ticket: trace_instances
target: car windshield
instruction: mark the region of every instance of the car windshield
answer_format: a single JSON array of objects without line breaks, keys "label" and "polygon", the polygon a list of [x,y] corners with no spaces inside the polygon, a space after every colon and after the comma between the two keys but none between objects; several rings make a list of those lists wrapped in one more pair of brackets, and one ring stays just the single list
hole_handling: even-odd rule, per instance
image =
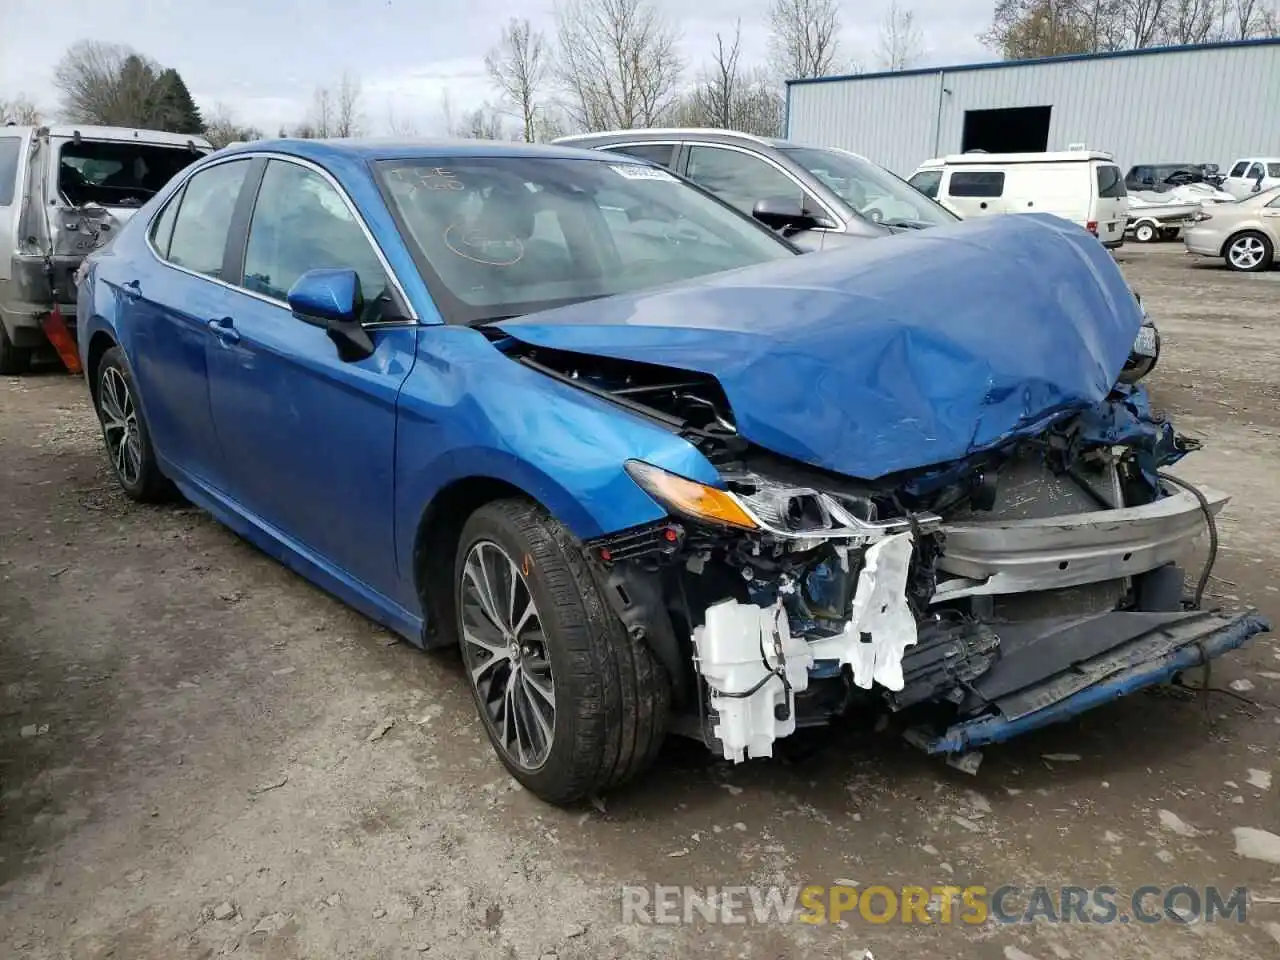
[{"label": "car windshield", "polygon": [[797,255],[796,251],[766,228],[657,167],[611,159],[567,159],[510,156],[387,160],[376,163],[377,175],[419,265],[450,322],[474,324],[576,302],[628,292]]},{"label": "car windshield", "polygon": [[786,147],[782,151],[824,183],[864,218],[892,226],[939,226],[957,222],[957,217],[891,173],[871,163],[844,152],[824,148]]},{"label": "car windshield", "polygon": [[69,203],[78,206],[91,202],[107,206],[141,206],[163,187],[174,175],[204,155],[205,151],[178,144],[169,145],[128,141],[95,141],[84,139],[65,143],[59,152],[58,188]]}]

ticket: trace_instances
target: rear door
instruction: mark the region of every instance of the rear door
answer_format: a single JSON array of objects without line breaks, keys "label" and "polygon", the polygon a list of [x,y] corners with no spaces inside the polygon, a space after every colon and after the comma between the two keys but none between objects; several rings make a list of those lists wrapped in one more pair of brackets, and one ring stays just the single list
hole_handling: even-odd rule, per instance
[{"label": "rear door", "polygon": [[12,264],[11,259],[16,246],[17,224],[20,213],[25,150],[26,141],[25,137],[5,133],[5,129],[0,126],[0,308],[7,299],[7,283],[11,277]]},{"label": "rear door", "polygon": [[[316,166],[274,157],[267,163],[255,201],[240,208],[249,229],[238,248],[236,289],[208,344],[210,400],[217,434],[237,498],[253,515],[338,572],[388,597],[396,590],[392,479],[398,391],[415,363],[416,324],[407,320],[385,326],[381,316],[405,317],[408,308],[356,210],[338,184]],[[353,268],[360,278],[375,352],[363,360],[343,361],[323,328],[295,318],[287,304],[287,293],[302,274],[316,268]]]},{"label": "rear door", "polygon": [[130,273],[117,274],[115,267],[106,279],[115,286],[122,302],[123,324],[153,440],[161,457],[187,475],[217,489],[224,489],[226,480],[210,413],[206,353],[212,337],[210,324],[225,314],[231,291],[224,283],[228,234],[236,204],[253,161],[247,158],[218,163],[196,172],[149,225],[148,242],[158,261],[141,257],[119,263]]},{"label": "rear door", "polygon": [[1097,222],[1096,234],[1103,243],[1119,244],[1123,239],[1127,221],[1128,195],[1119,167],[1113,164],[1094,161],[1093,165],[1094,209],[1089,222]]}]

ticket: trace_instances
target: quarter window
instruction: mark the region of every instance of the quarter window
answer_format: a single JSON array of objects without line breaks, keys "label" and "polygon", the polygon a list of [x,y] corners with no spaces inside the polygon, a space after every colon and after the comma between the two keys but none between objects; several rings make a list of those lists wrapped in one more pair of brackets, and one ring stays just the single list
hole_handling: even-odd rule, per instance
[{"label": "quarter window", "polygon": [[250,227],[244,266],[244,288],[283,302],[297,279],[310,270],[330,268],[355,270],[359,277],[369,319],[378,309],[377,301],[389,292],[388,278],[360,225],[337,190],[321,174],[295,163],[273,160],[268,165],[261,184]]},{"label": "quarter window", "polygon": [[744,213],[751,214],[757,202],[764,200],[790,200],[798,202],[807,210],[813,207],[799,184],[762,159],[743,153],[714,147],[692,146],[689,150],[688,173],[689,178]]},{"label": "quarter window", "polygon": [[213,278],[221,278],[228,231],[240,191],[249,167],[249,160],[238,160],[219,164],[197,172],[188,182],[182,194],[167,252],[167,259],[174,264]]},{"label": "quarter window", "polygon": [[22,142],[19,138],[0,138],[0,206],[9,206],[13,201]]},{"label": "quarter window", "polygon": [[1006,175],[1000,171],[956,171],[951,174],[948,192],[951,197],[965,197],[996,198],[1002,195]]},{"label": "quarter window", "polygon": [[152,226],[151,237],[153,245],[162,257],[168,258],[174,226],[181,201],[183,192],[180,188],[167,203],[161,213],[155,220]]}]

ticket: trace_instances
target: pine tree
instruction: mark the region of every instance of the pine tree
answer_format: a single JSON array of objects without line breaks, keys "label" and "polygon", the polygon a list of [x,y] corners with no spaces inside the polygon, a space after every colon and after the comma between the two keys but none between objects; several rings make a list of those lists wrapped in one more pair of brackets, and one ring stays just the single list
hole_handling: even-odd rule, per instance
[{"label": "pine tree", "polygon": [[176,69],[168,68],[161,72],[155,82],[155,100],[150,124],[159,129],[177,133],[198,134],[205,132],[205,124],[198,108],[181,76]]}]

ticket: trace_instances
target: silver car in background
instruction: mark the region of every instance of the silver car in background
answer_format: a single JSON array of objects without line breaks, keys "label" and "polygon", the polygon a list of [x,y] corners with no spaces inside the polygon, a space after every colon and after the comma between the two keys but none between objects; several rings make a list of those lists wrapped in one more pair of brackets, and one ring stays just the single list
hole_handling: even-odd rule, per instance
[{"label": "silver car in background", "polygon": [[1261,272],[1270,268],[1275,261],[1276,252],[1280,245],[1280,187],[1274,187],[1237,201],[1207,205],[1192,217],[1193,223],[1184,230],[1184,242],[1188,253],[1224,259],[1229,269],[1245,272]]}]

